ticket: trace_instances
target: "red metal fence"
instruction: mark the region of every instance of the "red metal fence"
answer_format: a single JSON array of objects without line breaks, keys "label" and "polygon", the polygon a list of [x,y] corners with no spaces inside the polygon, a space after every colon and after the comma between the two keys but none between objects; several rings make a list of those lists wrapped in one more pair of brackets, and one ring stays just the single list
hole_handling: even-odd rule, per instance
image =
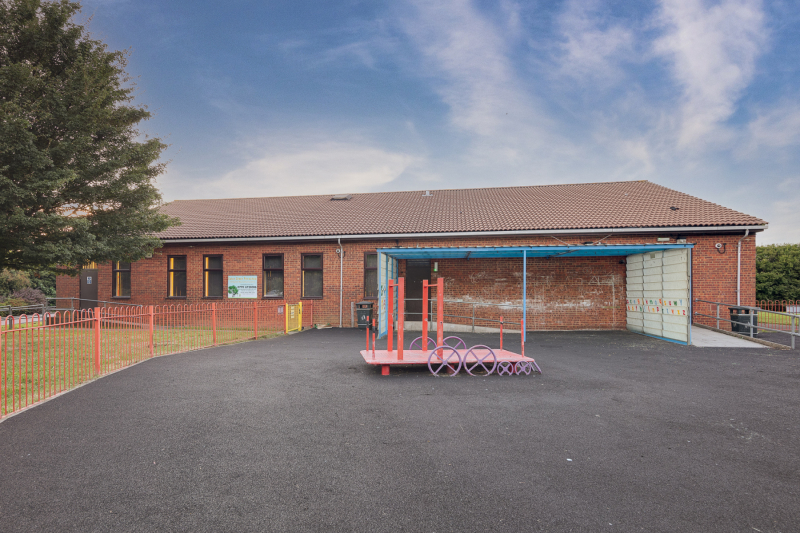
[{"label": "red metal fence", "polygon": [[[0,326],[0,418],[72,388],[82,383],[152,357],[276,335],[285,332],[285,301],[262,301],[250,303],[230,302],[214,304],[100,308],[51,313],[29,317],[17,317],[4,327]],[[310,326],[314,318],[309,304],[303,314],[304,327]]]}]

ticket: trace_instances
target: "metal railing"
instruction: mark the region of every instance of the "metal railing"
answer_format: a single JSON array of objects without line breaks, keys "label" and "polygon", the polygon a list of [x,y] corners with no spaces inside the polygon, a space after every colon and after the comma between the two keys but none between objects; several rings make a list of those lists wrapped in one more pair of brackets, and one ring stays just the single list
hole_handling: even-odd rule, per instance
[{"label": "metal railing", "polygon": [[[45,315],[10,317],[10,324],[0,328],[0,418],[95,378],[155,356],[177,353],[285,333],[285,301],[256,301],[184,305],[112,307],[50,312]],[[310,312],[303,316],[306,328],[312,316]]]},{"label": "metal railing", "polygon": [[[749,336],[753,338],[757,330],[763,330],[789,334],[791,337],[791,348],[795,349],[795,337],[800,336],[800,315],[791,313],[769,310],[768,313],[779,316],[785,316],[789,326],[789,330],[775,328],[758,323],[759,312],[764,312],[764,310],[758,307],[728,304],[721,302],[716,302],[704,300],[698,298],[693,301],[716,305],[716,315],[711,315],[705,314],[695,311],[693,316],[698,316],[710,318],[716,321],[716,328],[720,329],[720,322],[726,322],[748,328]],[[748,316],[749,320],[746,322],[730,320],[720,316],[720,307],[740,309],[747,309],[749,313],[741,316]]]},{"label": "metal railing", "polygon": [[[471,315],[463,315],[443,313],[443,317],[450,318],[464,319],[470,322],[472,333],[475,333],[475,322],[487,322],[497,324],[510,323],[510,321],[502,318],[498,319],[476,316],[476,307],[499,307],[519,310],[521,314],[523,309],[522,305],[485,302],[474,302],[455,300],[443,300],[444,304],[454,304],[471,306]],[[428,320],[429,323],[435,323],[435,312],[436,299],[429,299]],[[405,313],[405,317],[419,315],[421,321],[421,313],[409,313],[406,307]],[[414,301],[422,301],[422,299],[416,298],[406,298],[405,302]]]}]

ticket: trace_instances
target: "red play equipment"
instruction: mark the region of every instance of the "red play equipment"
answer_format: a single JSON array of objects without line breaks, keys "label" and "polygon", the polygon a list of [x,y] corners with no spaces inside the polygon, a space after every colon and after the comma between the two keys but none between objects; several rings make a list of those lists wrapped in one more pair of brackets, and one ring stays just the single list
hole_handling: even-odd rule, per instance
[{"label": "red play equipment", "polygon": [[[477,345],[468,349],[465,342],[457,336],[444,337],[443,329],[444,325],[444,279],[439,277],[435,285],[423,280],[422,303],[422,335],[411,342],[408,350],[404,350],[404,330],[405,278],[399,277],[396,283],[392,279],[388,280],[388,333],[386,350],[375,350],[375,321],[373,320],[372,346],[370,350],[370,327],[366,332],[366,349],[360,352],[367,364],[380,365],[382,375],[389,375],[391,365],[417,365],[426,364],[434,375],[456,375],[463,368],[468,374],[473,375],[480,371],[486,374],[491,374],[496,371],[500,375],[541,373],[540,369],[533,358],[524,357],[524,322],[521,321],[521,355],[503,349],[503,320],[500,316],[500,349],[493,349],[484,345]],[[436,288],[437,309],[436,314],[436,340],[428,337],[428,297],[431,286]],[[397,315],[397,350],[394,350],[394,287],[398,288]]]}]

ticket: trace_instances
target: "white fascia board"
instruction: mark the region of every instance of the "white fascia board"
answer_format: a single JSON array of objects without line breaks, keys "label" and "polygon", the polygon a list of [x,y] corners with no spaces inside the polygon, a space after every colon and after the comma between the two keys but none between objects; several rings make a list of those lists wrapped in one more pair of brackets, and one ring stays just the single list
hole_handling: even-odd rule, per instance
[{"label": "white fascia board", "polygon": [[749,226],[656,227],[626,228],[543,230],[525,230],[503,231],[469,232],[415,233],[340,235],[310,236],[247,237],[231,238],[195,238],[161,239],[164,244],[233,242],[302,241],[312,241],[346,239],[351,240],[364,240],[414,238],[471,237],[546,235],[620,234],[655,233],[698,233],[721,232],[736,232],[748,229],[752,232],[767,230],[768,225],[753,225]]}]

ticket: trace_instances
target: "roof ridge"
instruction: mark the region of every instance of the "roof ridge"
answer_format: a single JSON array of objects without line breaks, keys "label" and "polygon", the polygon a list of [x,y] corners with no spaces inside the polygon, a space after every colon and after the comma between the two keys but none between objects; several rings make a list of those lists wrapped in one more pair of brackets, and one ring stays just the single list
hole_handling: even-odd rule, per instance
[{"label": "roof ridge", "polygon": [[617,181],[601,182],[567,183],[503,186],[493,187],[476,187],[433,189],[419,189],[396,191],[341,192],[336,193],[304,195],[266,196],[245,197],[211,198],[177,199],[168,202],[164,205],[177,202],[216,201],[241,200],[276,199],[283,198],[305,198],[328,197],[340,194],[352,194],[353,196],[414,193],[427,191],[434,192],[499,190],[531,188],[562,187],[573,187],[591,185],[606,185],[626,183],[649,183],[653,185],[659,185],[648,180],[621,180]]}]

